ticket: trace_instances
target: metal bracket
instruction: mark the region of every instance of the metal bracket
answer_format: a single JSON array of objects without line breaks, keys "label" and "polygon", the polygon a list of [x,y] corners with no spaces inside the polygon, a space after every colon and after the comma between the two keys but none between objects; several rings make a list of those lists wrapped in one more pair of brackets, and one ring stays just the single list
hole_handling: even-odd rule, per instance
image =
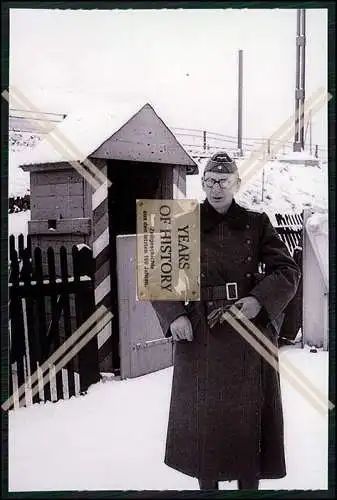
[{"label": "metal bracket", "polygon": [[305,46],[306,44],[306,37],[303,35],[298,35],[296,38],[296,45],[299,46]]},{"label": "metal bracket", "polygon": [[303,99],[305,98],[305,94],[304,89],[296,89],[295,91],[295,95],[296,99]]}]

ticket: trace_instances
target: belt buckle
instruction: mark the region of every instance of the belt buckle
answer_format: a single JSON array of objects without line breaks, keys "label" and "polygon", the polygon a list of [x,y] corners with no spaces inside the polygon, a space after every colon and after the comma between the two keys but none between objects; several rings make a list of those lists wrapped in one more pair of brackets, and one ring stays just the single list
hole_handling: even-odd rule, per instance
[{"label": "belt buckle", "polygon": [[237,282],[230,282],[226,283],[226,290],[227,300],[237,300],[238,298],[238,291]]}]

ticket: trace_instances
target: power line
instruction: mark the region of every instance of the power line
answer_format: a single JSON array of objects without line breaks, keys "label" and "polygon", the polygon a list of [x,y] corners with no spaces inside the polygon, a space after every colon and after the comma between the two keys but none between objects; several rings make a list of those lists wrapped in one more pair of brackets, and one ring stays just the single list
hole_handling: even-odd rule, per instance
[{"label": "power line", "polygon": [[[237,144],[237,137],[198,129],[176,128],[169,129],[176,135],[182,137],[188,137],[193,138],[194,142],[203,141],[204,134],[206,134],[208,146],[214,149],[220,149],[213,144],[211,146],[209,142],[220,142],[233,144]],[[46,134],[46,131],[40,129],[37,124],[35,129],[33,124],[32,129],[23,128],[17,124],[9,124],[9,131],[17,133],[28,133],[42,136]],[[40,117],[33,118],[22,116],[16,116],[10,115],[11,121],[18,120],[22,120],[22,124],[26,121],[33,121],[37,122],[44,121],[51,123],[61,123],[61,120],[38,118]],[[243,146],[247,149],[252,148],[258,144],[265,143],[270,139],[266,138],[261,138],[244,137]],[[47,112],[37,112],[34,114],[59,116],[66,117],[66,114]],[[187,147],[204,147],[200,144],[187,144],[182,141],[182,144]],[[287,148],[293,145],[292,141],[288,141],[282,145]],[[319,152],[326,152],[328,149],[317,145]],[[11,108],[11,111],[21,112],[26,110],[20,110]],[[272,141],[271,145],[278,143],[280,141]],[[252,143],[247,142],[252,140]]]},{"label": "power line", "polygon": [[10,116],[10,118],[15,119],[22,119],[27,120],[27,119],[31,121],[31,120],[36,121],[44,121],[53,122],[57,123],[61,121],[59,120],[53,119],[49,119],[47,120],[44,118],[31,117],[19,116]]},{"label": "power line", "polygon": [[40,114],[47,115],[54,115],[61,116],[64,118],[68,115],[63,113],[48,112],[44,112],[28,110],[23,109],[9,108],[9,111],[20,112],[29,113],[33,113],[36,115]]}]

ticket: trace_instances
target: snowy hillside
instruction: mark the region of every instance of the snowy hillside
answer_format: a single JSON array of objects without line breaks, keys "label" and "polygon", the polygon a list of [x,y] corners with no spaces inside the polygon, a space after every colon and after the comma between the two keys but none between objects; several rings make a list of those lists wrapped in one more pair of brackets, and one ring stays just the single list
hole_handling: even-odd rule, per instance
[{"label": "snowy hillside", "polygon": [[[323,163],[318,167],[299,165],[274,160],[268,162],[252,179],[248,184],[243,187],[236,197],[237,201],[248,208],[266,211],[273,221],[274,212],[285,213],[298,213],[309,207],[326,209],[328,205],[328,169],[327,164]],[[9,196],[21,196],[29,192],[29,173],[23,171],[19,166],[27,151],[31,150],[40,140],[41,136],[16,132],[11,135],[9,162]],[[193,154],[195,159],[199,165],[200,176],[187,176],[187,197],[196,199],[200,201],[204,199],[204,194],[201,187],[200,179],[207,159]],[[22,222],[25,218],[12,214],[10,218],[10,233],[19,233],[19,226],[21,231]],[[239,167],[242,160],[237,160]],[[292,160],[288,153],[288,160]]]},{"label": "snowy hillside", "polygon": [[258,210],[264,210],[268,213],[299,213],[305,208],[327,208],[328,194],[328,186],[327,167],[326,165],[321,168],[274,161],[268,163],[261,172],[257,173],[256,175],[248,185],[243,187],[242,191],[237,195],[237,200],[246,206]]},{"label": "snowy hillside", "polygon": [[[274,213],[299,213],[305,208],[320,208],[324,209],[328,208],[328,173],[327,164],[323,164],[319,167],[306,166],[280,162],[275,160],[267,163],[264,168],[257,172],[255,176],[244,186],[236,196],[236,200],[244,206],[251,209],[260,211],[265,210],[272,219]],[[199,163],[200,176],[189,176],[187,180],[187,197],[203,200],[205,196],[200,185],[200,178],[207,160],[206,158],[199,159]],[[242,161],[237,160],[239,171]]]},{"label": "snowy hillside", "polygon": [[31,150],[34,146],[40,142],[42,136],[28,132],[10,131],[9,136],[9,179],[8,191],[9,197],[23,196],[30,192],[29,177],[29,173],[22,170],[19,166],[20,161],[24,156],[26,152]]}]

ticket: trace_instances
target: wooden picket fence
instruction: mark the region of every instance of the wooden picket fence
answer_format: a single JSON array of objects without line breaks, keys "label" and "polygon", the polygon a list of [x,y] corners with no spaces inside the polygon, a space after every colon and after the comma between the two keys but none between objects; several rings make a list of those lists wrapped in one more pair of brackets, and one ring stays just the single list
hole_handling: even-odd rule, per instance
[{"label": "wooden picket fence", "polygon": [[293,255],[296,247],[302,247],[303,223],[303,214],[282,214],[276,213],[275,216],[277,224],[276,229],[279,235],[286,245],[292,256]]},{"label": "wooden picket fence", "polygon": [[[43,265],[42,250],[38,246],[33,252],[29,235],[25,247],[23,235],[18,236],[18,246],[12,234],[9,239],[9,312],[10,360],[12,369],[11,386],[11,393],[24,384],[28,385],[24,400],[17,405],[49,400],[55,401],[84,393],[90,385],[100,380],[97,339],[95,335],[73,358],[67,362],[63,369],[55,373],[55,367],[53,363],[46,374],[41,373],[41,366],[85,321],[95,310],[93,282],[93,265],[92,250],[86,247],[79,250],[75,245],[69,254],[65,248],[61,246],[58,263],[53,248],[47,250],[47,266]],[[35,395],[29,392],[30,376],[37,371],[39,375],[39,390]],[[73,276],[69,276],[70,257],[72,261]],[[48,381],[44,384],[42,380],[44,374]]]},{"label": "wooden picket fence", "polygon": [[[302,264],[303,252],[302,248],[303,236],[303,213],[297,214],[282,214],[276,213],[275,216],[277,223],[276,229],[279,235],[286,245],[290,253],[302,271]],[[302,329],[303,309],[303,280],[301,276],[296,293],[284,311],[285,316],[279,336],[284,339],[294,343],[300,329]],[[303,336],[302,338],[301,344],[303,348]]]}]

